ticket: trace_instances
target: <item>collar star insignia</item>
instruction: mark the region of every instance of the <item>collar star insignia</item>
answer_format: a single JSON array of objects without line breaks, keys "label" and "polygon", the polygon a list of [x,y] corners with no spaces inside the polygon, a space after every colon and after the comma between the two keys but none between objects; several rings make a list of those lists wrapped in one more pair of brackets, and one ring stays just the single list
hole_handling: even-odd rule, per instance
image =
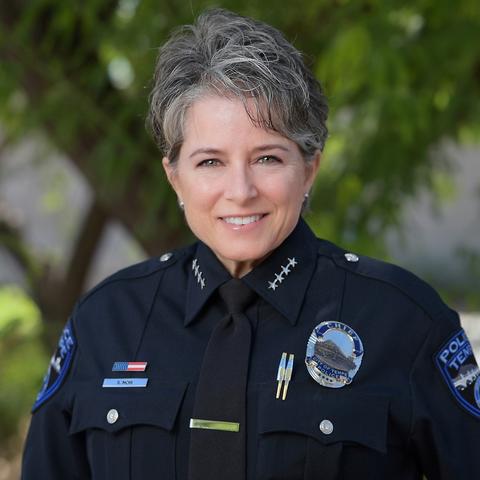
[{"label": "collar star insignia", "polygon": [[192,271],[197,281],[197,282],[202,290],[205,288],[206,284],[205,279],[201,270],[197,258],[195,258],[192,262]]},{"label": "collar star insignia", "polygon": [[289,266],[295,267],[298,263],[295,257],[291,258],[288,258],[289,262]]},{"label": "collar star insignia", "polygon": [[268,280],[268,289],[275,291],[278,287],[285,279],[290,273],[295,266],[299,264],[295,257],[292,258],[287,258],[288,262],[286,265],[281,265],[281,272],[275,274],[275,280],[272,282]]},{"label": "collar star insignia", "polygon": [[[248,272],[242,280],[276,311],[292,325],[296,324],[299,319],[306,293],[312,280],[313,274],[318,265],[324,259],[319,254],[319,241],[302,218],[289,236],[270,255]],[[217,301],[217,288],[232,278],[230,273],[211,249],[203,241],[198,241],[196,245],[192,246],[182,260],[182,273],[184,266],[187,279],[184,326],[188,326],[197,321],[203,321],[210,305]],[[176,285],[172,285],[173,292]]]},{"label": "collar star insignia", "polygon": [[276,290],[277,286],[275,281],[273,282],[268,282],[269,285],[268,288],[273,290],[274,291]]}]

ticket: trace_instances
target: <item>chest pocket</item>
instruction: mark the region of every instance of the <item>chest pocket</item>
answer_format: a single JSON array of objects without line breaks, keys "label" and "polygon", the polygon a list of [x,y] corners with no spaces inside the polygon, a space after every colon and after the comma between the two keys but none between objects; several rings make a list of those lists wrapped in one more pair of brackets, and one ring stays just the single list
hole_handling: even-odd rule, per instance
[{"label": "chest pocket", "polygon": [[340,468],[345,466],[352,455],[374,465],[379,455],[384,456],[386,449],[388,410],[388,398],[380,396],[353,393],[342,389],[336,390],[319,387],[316,391],[307,386],[291,384],[286,401],[275,399],[275,385],[260,394],[258,423],[259,429],[256,476],[257,480],[311,480],[315,479],[330,480],[340,478]]},{"label": "chest pocket", "polygon": [[171,384],[162,383],[150,378],[147,388],[104,388],[87,386],[78,390],[74,402],[69,434],[84,434],[91,471],[91,480],[114,480],[162,478],[175,479],[175,429],[176,419],[187,387],[187,383]]}]

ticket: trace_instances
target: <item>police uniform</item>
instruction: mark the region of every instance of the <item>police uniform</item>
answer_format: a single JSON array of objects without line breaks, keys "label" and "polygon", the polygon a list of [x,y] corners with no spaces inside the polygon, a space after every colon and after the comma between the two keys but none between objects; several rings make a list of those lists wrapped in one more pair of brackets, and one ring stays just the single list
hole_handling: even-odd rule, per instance
[{"label": "police uniform", "polygon": [[[480,435],[480,373],[456,313],[444,305],[434,290],[404,270],[378,261],[348,253],[326,241],[317,239],[302,219],[291,234],[267,259],[242,279],[259,297],[245,312],[253,328],[247,391],[247,479],[334,479],[405,480],[427,478],[431,480],[480,479],[480,458],[477,452]],[[23,460],[23,479],[180,479],[187,479],[191,415],[201,363],[212,330],[226,312],[216,290],[232,277],[202,241],[121,271],[102,282],[79,301],[63,333],[34,408]],[[351,345],[351,356],[341,351]]]}]

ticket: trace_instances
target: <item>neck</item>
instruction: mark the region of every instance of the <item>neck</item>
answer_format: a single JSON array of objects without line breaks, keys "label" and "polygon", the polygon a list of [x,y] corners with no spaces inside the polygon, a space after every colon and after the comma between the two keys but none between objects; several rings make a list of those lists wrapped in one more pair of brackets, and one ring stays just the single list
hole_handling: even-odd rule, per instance
[{"label": "neck", "polygon": [[217,255],[217,257],[221,262],[233,278],[240,278],[246,275],[270,255],[271,251],[266,255],[258,259],[241,261],[237,261],[229,259],[222,258]]},{"label": "neck", "polygon": [[257,261],[237,261],[220,259],[220,260],[231,275],[235,278],[240,278],[244,276],[250,272],[259,262]]}]

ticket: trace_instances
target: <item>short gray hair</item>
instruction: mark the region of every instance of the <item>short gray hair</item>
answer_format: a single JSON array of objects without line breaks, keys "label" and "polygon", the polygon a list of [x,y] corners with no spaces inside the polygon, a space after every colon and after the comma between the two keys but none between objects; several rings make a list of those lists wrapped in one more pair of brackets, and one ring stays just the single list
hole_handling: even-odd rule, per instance
[{"label": "short gray hair", "polygon": [[[183,142],[184,119],[189,107],[198,99],[211,93],[241,99],[250,117],[255,124],[275,131],[295,142],[299,147],[307,161],[314,157],[316,150],[323,150],[328,132],[326,125],[328,106],[321,87],[311,71],[305,64],[301,53],[287,41],[280,31],[262,22],[222,9],[210,9],[201,14],[193,25],[187,25],[177,29],[160,49],[154,75],[147,123],[159,148],[172,163],[176,161]],[[247,105],[247,99],[253,99],[255,111],[251,112]]]}]

